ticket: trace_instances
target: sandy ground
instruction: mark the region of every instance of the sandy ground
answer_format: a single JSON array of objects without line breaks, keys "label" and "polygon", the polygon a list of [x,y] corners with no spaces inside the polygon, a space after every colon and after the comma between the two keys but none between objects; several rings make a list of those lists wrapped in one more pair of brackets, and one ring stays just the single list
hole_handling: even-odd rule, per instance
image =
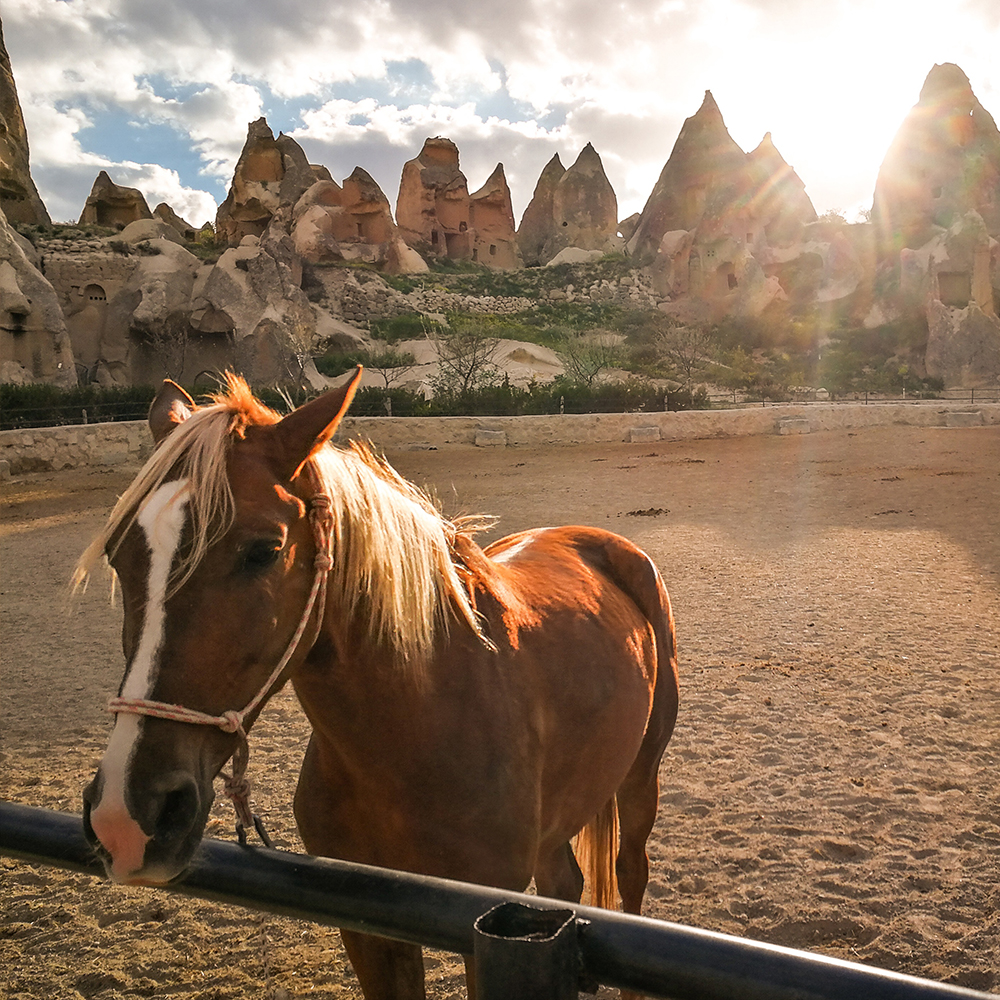
[{"label": "sandy ground", "polygon": [[[404,474],[435,489],[447,513],[485,511],[501,515],[501,530],[578,521],[613,528],[643,545],[660,567],[674,599],[680,645],[682,698],[678,727],[663,761],[660,815],[650,843],[652,874],[646,914],[985,989],[1000,987],[1000,811],[995,776],[1000,751],[998,654],[1000,429],[898,429],[666,444],[404,453],[389,456]],[[12,998],[266,998],[360,996],[335,931],[152,890],[119,888],[92,878],[0,859],[0,993]],[[126,471],[39,474],[2,485],[0,797],[77,813],[82,789],[103,751],[110,723],[102,707],[120,678],[119,620],[101,580],[71,605],[64,590],[72,564],[128,480]],[[251,772],[258,802],[279,847],[299,850],[289,804],[308,729],[290,693],[275,698],[252,736]],[[435,952],[426,958],[431,997],[462,997],[459,964]],[[228,836],[231,820],[224,801],[213,815],[209,835]]]}]

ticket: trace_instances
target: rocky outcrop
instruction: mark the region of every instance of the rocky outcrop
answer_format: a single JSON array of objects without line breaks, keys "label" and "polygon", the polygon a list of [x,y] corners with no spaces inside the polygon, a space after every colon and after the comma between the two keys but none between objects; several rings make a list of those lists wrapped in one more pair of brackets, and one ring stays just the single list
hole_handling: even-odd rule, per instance
[{"label": "rocky outcrop", "polygon": [[762,232],[769,246],[788,245],[801,240],[804,226],[816,221],[817,214],[800,178],[774,146],[770,133],[766,133],[762,141],[746,158],[748,177],[749,198],[743,214],[752,228],[747,231],[751,242],[759,242],[759,236]]},{"label": "rocky outcrop", "polygon": [[996,301],[1000,294],[995,289],[1000,260],[1000,244],[989,235],[984,220],[974,211],[958,219],[948,230],[940,230],[919,250],[903,249],[900,254],[900,299],[905,309],[912,309],[918,301],[927,320],[928,338],[924,362],[928,376],[942,379],[946,385],[970,386],[995,385],[1000,381],[1000,320],[997,316]]},{"label": "rocky outcrop", "polygon": [[467,181],[459,166],[459,150],[453,141],[441,136],[426,139],[419,155],[403,164],[396,208],[396,220],[404,241],[425,256],[472,259],[473,239],[470,231],[470,202]]},{"label": "rocky outcrop", "polygon": [[292,209],[307,189],[316,182],[317,178],[302,149],[293,139],[281,133],[275,138],[265,119],[261,118],[248,126],[248,136],[235,169],[232,183],[226,199],[217,212],[215,229],[217,240],[232,247],[238,246],[246,235],[261,237],[276,216],[285,223],[290,221]]},{"label": "rocky outcrop", "polygon": [[564,170],[558,156],[554,156],[543,170],[535,189],[534,195],[525,212],[518,234],[518,242],[524,261],[530,264],[547,264],[568,248],[602,253],[624,248],[624,243],[618,236],[617,199],[604,171],[600,156],[589,142],[569,169]]},{"label": "rocky outcrop", "polygon": [[51,221],[30,175],[28,139],[14,80],[10,59],[3,40],[2,27],[0,23],[0,209],[10,223],[47,224]]},{"label": "rocky outcrop", "polygon": [[529,266],[536,266],[546,262],[541,259],[546,242],[551,239],[555,228],[553,202],[556,186],[566,171],[557,152],[543,169],[536,184],[531,201],[526,208],[517,231],[517,241],[524,263]]},{"label": "rocky outcrop", "polygon": [[314,348],[317,335],[317,315],[302,289],[302,263],[289,236],[270,230],[263,240],[253,236],[244,237],[239,246],[226,251],[214,266],[200,270],[191,295],[190,325],[194,336],[205,336],[231,351],[233,364],[265,383],[300,378],[305,363]]},{"label": "rocky outcrop", "polygon": [[488,266],[500,269],[512,269],[521,267],[523,263],[518,249],[510,191],[506,180],[502,163],[498,163],[494,171],[483,186],[470,196],[470,226],[474,234],[473,259]]},{"label": "rocky outcrop", "polygon": [[293,208],[291,235],[296,252],[308,263],[319,264],[342,260],[364,262],[388,273],[413,273],[427,270],[427,265],[402,239],[393,220],[388,200],[372,177],[357,166],[341,187],[333,179],[317,181],[302,196]]},{"label": "rocky outcrop", "polygon": [[96,225],[120,229],[138,220],[153,219],[142,192],[135,188],[118,186],[103,169],[98,175],[87,199],[79,220],[79,225]]},{"label": "rocky outcrop", "polygon": [[687,119],[628,242],[629,252],[650,267],[657,292],[665,298],[660,308],[685,320],[715,322],[725,316],[757,316],[774,301],[793,300],[799,306],[851,296],[858,286],[857,261],[838,236],[836,249],[827,241],[836,234],[807,230],[818,218],[801,180],[776,149],[768,133],[754,151],[746,155],[732,139],[712,95],[708,91],[698,113]]},{"label": "rocky outcrop", "polygon": [[154,217],[172,227],[180,237],[189,242],[196,241],[198,231],[189,223],[182,218],[166,203],[159,203],[153,211]]},{"label": "rocky outcrop", "polygon": [[31,246],[14,231],[0,210],[0,381],[14,382],[39,381],[65,386],[76,385],[77,379],[71,343],[56,292],[32,261]]},{"label": "rocky outcrop", "polygon": [[692,230],[707,218],[715,219],[729,213],[734,205],[738,205],[747,186],[746,155],[729,134],[720,111],[710,91],[706,91],[703,103],[696,113],[685,121],[667,161],[642,211],[639,224],[629,243],[629,252],[642,260],[651,260],[658,251],[660,242],[667,232]]},{"label": "rocky outcrop", "polygon": [[955,64],[934,65],[924,83],[917,103],[904,120],[881,165],[875,189],[872,218],[876,230],[879,263],[894,267],[901,249],[920,247],[935,235],[936,227],[950,227],[958,218],[973,210],[981,216],[989,236],[1000,239],[1000,134],[993,118],[979,103],[964,72]]}]

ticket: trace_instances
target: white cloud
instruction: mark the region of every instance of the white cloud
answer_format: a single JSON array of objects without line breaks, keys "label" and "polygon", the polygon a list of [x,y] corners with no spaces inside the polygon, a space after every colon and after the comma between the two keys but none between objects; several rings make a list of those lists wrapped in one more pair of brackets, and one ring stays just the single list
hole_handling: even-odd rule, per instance
[{"label": "white cloud", "polygon": [[[698,109],[705,89],[712,89],[735,141],[750,150],[767,131],[805,183],[819,211],[869,201],[880,160],[933,62],[953,61],[964,67],[984,105],[1000,117],[1000,70],[992,56],[1000,47],[1000,17],[992,0],[961,0],[944,11],[938,0],[910,0],[903,13],[897,0],[848,0],[819,6],[814,0],[643,0],[511,0],[504,4],[470,4],[452,0],[325,0],[211,0],[3,0],[4,29],[29,130],[33,167],[47,204],[82,204],[93,176],[81,190],[79,169],[142,158],[88,146],[87,117],[103,110],[171,127],[188,161],[193,149],[208,189],[230,176],[250,122],[272,105],[287,117],[273,128],[292,128],[311,156],[342,177],[358,164],[368,169],[394,201],[400,168],[429,134],[447,134],[458,143],[470,185],[477,188],[499,159],[504,162],[518,214],[530,197],[538,172],[555,150],[568,165],[588,140],[601,154],[624,215],[642,206],[686,118]],[[211,200],[183,170],[179,155],[170,185],[150,165],[134,167],[195,209]],[[555,125],[536,123],[553,109]]]}]

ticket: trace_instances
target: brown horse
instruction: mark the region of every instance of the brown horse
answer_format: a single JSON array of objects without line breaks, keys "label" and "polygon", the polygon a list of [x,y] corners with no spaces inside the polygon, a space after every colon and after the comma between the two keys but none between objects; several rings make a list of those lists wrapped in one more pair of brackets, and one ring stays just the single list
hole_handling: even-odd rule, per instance
[{"label": "brown horse", "polygon": [[[673,624],[668,594],[652,561],[627,540],[596,528],[568,527],[528,530],[481,549],[462,525],[445,520],[424,494],[361,446],[336,449],[328,443],[353,396],[361,370],[347,383],[279,419],[234,376],[213,404],[198,408],[174,383],[166,383],[149,411],[156,449],[78,565],[79,581],[106,554],[123,593],[125,675],[110,709],[118,714],[106,753],[85,795],[85,827],[115,881],[161,885],[182,874],[203,834],[216,776],[234,753],[245,761],[246,733],[269,696],[290,679],[313,729],[299,778],[294,810],[303,841],[313,854],[523,891],[533,877],[539,894],[579,902],[585,880],[570,841],[583,848],[593,903],[613,907],[616,888],[626,912],[639,912],[649,875],[645,845],[657,811],[659,762],[675,723],[678,690]],[[367,999],[424,996],[421,948],[347,931],[342,936]]]}]

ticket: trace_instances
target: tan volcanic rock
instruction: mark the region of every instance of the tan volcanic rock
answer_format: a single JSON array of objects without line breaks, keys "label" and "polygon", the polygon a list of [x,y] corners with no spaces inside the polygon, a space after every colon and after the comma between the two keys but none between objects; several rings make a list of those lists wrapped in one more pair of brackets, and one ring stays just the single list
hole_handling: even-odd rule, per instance
[{"label": "tan volcanic rock", "polygon": [[747,154],[746,161],[750,177],[750,197],[745,207],[745,216],[751,221],[751,230],[762,227],[769,245],[785,245],[801,238],[803,227],[817,220],[817,213],[805,190],[805,185],[772,143],[771,133],[767,133],[757,148]]},{"label": "tan volcanic rock", "polygon": [[875,188],[872,218],[877,233],[877,251],[881,261],[894,262],[902,247],[918,248],[935,234],[935,227],[948,227],[970,210],[980,214],[991,237],[1000,239],[1000,133],[991,115],[979,103],[964,72],[956,65],[947,63],[933,66],[924,83],[918,101],[902,123],[881,166]]},{"label": "tan volcanic rock", "polygon": [[9,57],[4,42],[0,23],[0,208],[10,223],[49,224],[51,220],[30,176],[28,140]]},{"label": "tan volcanic rock", "polygon": [[97,225],[121,229],[133,222],[153,218],[142,192],[135,188],[120,186],[114,183],[106,171],[102,170],[98,175],[87,199],[79,220],[80,225]]},{"label": "tan volcanic rock", "polygon": [[543,262],[548,261],[565,247],[605,251],[613,249],[621,242],[617,236],[618,227],[617,200],[613,189],[605,174],[601,158],[592,145],[588,142],[575,161],[560,178],[553,193],[553,230],[542,251]]},{"label": "tan volcanic rock", "polygon": [[7,381],[28,381],[49,382],[63,386],[75,386],[77,379],[72,348],[57,294],[50,283],[35,266],[25,250],[25,242],[7,222],[0,210],[0,379]]},{"label": "tan volcanic rock", "polygon": [[557,152],[543,168],[535,187],[532,198],[525,210],[517,234],[518,246],[525,265],[533,266],[543,263],[541,256],[546,242],[552,237],[555,226],[553,210],[553,200],[556,187],[559,181],[566,172]]},{"label": "tan volcanic rock", "polygon": [[511,198],[502,163],[498,163],[496,168],[481,188],[470,196],[470,226],[474,234],[473,258],[479,262],[500,269],[513,269],[523,266],[516,239],[514,220]]},{"label": "tan volcanic rock", "polygon": [[295,205],[292,215],[292,238],[296,251],[306,262],[319,263],[345,259],[363,261],[389,273],[408,273],[426,270],[424,261],[403,242],[393,221],[388,200],[372,177],[357,166],[341,187],[333,180],[316,182],[306,191]]},{"label": "tan volcanic rock", "polygon": [[403,238],[407,244],[430,256],[463,259],[471,258],[473,246],[472,235],[469,231],[470,221],[470,201],[466,177],[460,170],[458,147],[446,137],[434,137],[426,140],[419,155],[405,163],[402,170],[396,209],[396,220]]},{"label": "tan volcanic rock", "polygon": [[710,91],[706,91],[704,100],[698,111],[684,123],[670,155],[643,209],[638,227],[629,243],[630,253],[646,260],[656,253],[662,238],[667,232],[693,229],[707,217],[717,217],[739,202],[747,187],[746,155],[729,134],[720,111]]},{"label": "tan volcanic rock", "polygon": [[318,180],[300,145],[282,133],[275,139],[264,117],[248,125],[248,136],[235,169],[232,183],[226,199],[218,210],[215,228],[217,241],[236,247],[246,235],[262,236],[274,217],[291,216],[292,209],[304,192]]},{"label": "tan volcanic rock", "polygon": [[194,242],[198,232],[191,224],[176,214],[172,207],[165,203],[159,203],[153,211],[153,216],[170,225],[183,239]]}]

